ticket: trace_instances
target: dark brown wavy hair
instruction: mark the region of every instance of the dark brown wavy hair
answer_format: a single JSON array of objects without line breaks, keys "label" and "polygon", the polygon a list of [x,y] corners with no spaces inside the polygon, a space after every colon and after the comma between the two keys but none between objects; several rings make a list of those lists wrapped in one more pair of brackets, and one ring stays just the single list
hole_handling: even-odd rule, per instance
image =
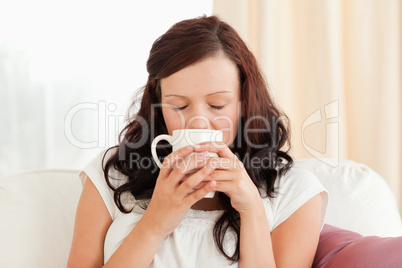
[{"label": "dark brown wavy hair", "polygon": [[[289,119],[275,104],[268,91],[268,87],[260,70],[256,59],[236,32],[232,27],[215,16],[203,16],[198,18],[181,21],[174,25],[153,43],[147,63],[148,80],[141,92],[142,96],[140,108],[138,112],[129,117],[129,122],[120,134],[118,145],[109,149],[117,148],[116,152],[103,164],[105,179],[110,188],[114,190],[114,200],[119,209],[124,213],[129,213],[133,210],[124,206],[122,196],[130,193],[145,210],[151,198],[160,171],[151,157],[151,142],[156,135],[168,133],[163,117],[161,108],[152,108],[152,104],[161,104],[161,92],[160,81],[187,66],[203,59],[222,53],[236,64],[240,75],[242,114],[238,125],[236,137],[230,148],[235,155],[243,162],[244,166],[255,185],[268,197],[273,197],[275,193],[274,183],[290,169],[293,163],[293,159],[288,153],[290,149],[290,132]],[[223,214],[214,225],[213,235],[218,250],[229,260],[236,263],[239,259],[240,219],[239,213],[232,207],[228,196],[220,192],[217,197],[224,208]],[[231,228],[237,235],[237,246],[233,255],[229,255],[223,248],[223,242],[226,233]],[[127,177],[129,181],[116,188],[113,184],[110,173],[112,167]],[[142,166],[133,164],[133,154],[152,161],[152,166]],[[161,143],[157,150],[162,159],[171,152],[171,146]],[[265,132],[246,131],[244,128],[246,121],[248,129],[259,129]],[[251,166],[250,163],[261,163],[257,166]]]}]

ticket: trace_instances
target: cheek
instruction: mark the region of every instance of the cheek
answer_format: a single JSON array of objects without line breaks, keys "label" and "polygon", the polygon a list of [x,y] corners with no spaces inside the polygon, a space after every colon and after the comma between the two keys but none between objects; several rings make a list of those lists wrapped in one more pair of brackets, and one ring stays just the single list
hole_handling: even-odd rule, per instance
[{"label": "cheek", "polygon": [[227,114],[225,117],[215,121],[214,127],[215,129],[219,129],[223,131],[223,142],[228,145],[230,145],[234,140],[237,134],[237,127],[238,121],[240,117],[238,115],[234,110],[231,114]]},{"label": "cheek", "polygon": [[238,121],[239,117],[236,115],[232,117],[231,132],[229,136],[228,138],[227,136],[228,143],[229,145],[233,142],[236,137],[238,128]]},{"label": "cheek", "polygon": [[170,109],[162,109],[162,111],[164,119],[169,135],[171,135],[173,130],[182,128],[180,126],[180,116],[177,112]]}]

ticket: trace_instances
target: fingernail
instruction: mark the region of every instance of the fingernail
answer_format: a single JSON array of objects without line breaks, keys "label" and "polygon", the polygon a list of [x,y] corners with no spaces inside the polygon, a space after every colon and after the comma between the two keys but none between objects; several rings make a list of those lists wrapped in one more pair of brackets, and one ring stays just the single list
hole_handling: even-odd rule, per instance
[{"label": "fingernail", "polygon": [[218,165],[214,162],[210,162],[209,165],[211,168],[216,168],[217,166]]},{"label": "fingernail", "polygon": [[193,146],[189,145],[188,144],[187,149],[189,149],[189,150],[193,148]]}]

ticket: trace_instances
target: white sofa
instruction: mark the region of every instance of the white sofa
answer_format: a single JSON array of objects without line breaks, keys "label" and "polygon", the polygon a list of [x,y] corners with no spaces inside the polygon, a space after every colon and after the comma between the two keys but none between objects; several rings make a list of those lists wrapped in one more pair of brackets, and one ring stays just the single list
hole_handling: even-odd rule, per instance
[{"label": "white sofa", "polygon": [[[36,267],[40,268],[49,267],[53,268],[66,267],[67,260],[72,239],[75,212],[82,187],[78,175],[78,170],[60,170],[46,170],[21,173],[0,178],[0,267]],[[336,168],[326,164],[332,160],[306,159],[296,160],[295,165],[304,167],[313,172],[320,180],[330,193],[330,203],[325,223],[366,235],[389,236],[402,236],[401,218],[399,214],[395,200],[388,186],[382,178],[370,168],[365,165],[346,160],[341,160]]]}]

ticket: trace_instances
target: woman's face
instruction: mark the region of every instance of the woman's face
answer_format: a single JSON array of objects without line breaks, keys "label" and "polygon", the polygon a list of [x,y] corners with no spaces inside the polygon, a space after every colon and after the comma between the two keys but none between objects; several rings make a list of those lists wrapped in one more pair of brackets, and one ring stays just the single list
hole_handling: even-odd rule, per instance
[{"label": "woman's face", "polygon": [[206,129],[221,130],[223,133],[223,142],[229,146],[234,140],[236,136],[238,120],[240,115],[241,108],[240,97],[240,81],[238,71],[236,65],[226,57],[222,55],[217,55],[202,60],[184,68],[177,72],[161,80],[161,94],[162,112],[169,134],[172,135],[172,130],[189,128],[196,129]]}]

